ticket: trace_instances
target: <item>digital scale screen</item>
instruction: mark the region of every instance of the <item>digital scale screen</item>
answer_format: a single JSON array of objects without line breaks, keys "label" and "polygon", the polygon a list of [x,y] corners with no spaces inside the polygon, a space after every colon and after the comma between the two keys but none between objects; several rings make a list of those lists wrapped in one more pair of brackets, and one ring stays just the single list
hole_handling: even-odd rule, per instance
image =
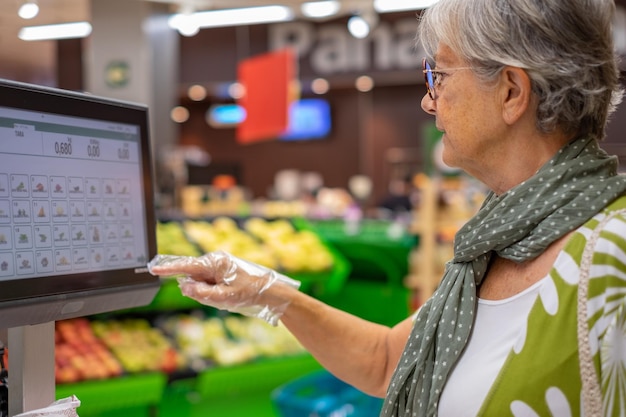
[{"label": "digital scale screen", "polygon": [[0,157],[3,162],[0,166],[0,280],[15,276],[28,277],[131,267],[144,267],[148,260],[148,248],[144,225],[146,221],[140,153],[140,132],[138,126],[23,111],[0,107]]},{"label": "digital scale screen", "polygon": [[[147,273],[146,264],[155,253],[155,234],[148,134],[147,107],[93,97],[87,95],[9,83],[0,84],[0,329],[3,321],[2,309],[15,301],[21,304],[38,303],[52,296],[62,303],[72,294],[78,298],[131,290],[132,286],[157,282]],[[116,303],[93,308],[98,311],[137,304],[132,298],[126,302],[118,294]],[[63,306],[52,308],[53,319],[63,318]],[[74,306],[68,310],[84,309]]]}]

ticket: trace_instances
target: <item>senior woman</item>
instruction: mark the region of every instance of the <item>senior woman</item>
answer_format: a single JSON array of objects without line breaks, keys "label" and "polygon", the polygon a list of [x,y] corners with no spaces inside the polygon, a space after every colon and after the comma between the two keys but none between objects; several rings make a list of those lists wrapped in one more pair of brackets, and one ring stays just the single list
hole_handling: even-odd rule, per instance
[{"label": "senior woman", "polygon": [[[427,89],[421,108],[435,117],[437,127],[442,133],[444,162],[467,172],[492,189],[478,213],[456,234],[454,257],[447,265],[438,289],[416,314],[391,328],[368,322],[326,305],[298,291],[296,281],[218,251],[196,258],[157,256],[149,266],[158,275],[186,274],[180,285],[183,293],[205,304],[266,319],[273,324],[281,320],[322,365],[337,376],[370,394],[386,397],[381,416],[564,416],[589,414],[590,405],[600,405],[606,415],[618,415],[626,410],[626,353],[623,343],[626,324],[623,293],[626,288],[626,217],[618,212],[626,206],[626,179],[617,174],[617,160],[600,150],[598,143],[604,138],[607,120],[622,97],[612,39],[611,24],[615,6],[612,0],[442,0],[422,13],[417,34],[428,57],[423,63]],[[589,299],[577,305],[583,248],[594,229],[602,231],[589,260]],[[581,335],[587,337],[579,350],[577,316],[582,311]],[[578,350],[591,354],[591,366],[584,366]],[[587,389],[589,372],[600,390]]]}]

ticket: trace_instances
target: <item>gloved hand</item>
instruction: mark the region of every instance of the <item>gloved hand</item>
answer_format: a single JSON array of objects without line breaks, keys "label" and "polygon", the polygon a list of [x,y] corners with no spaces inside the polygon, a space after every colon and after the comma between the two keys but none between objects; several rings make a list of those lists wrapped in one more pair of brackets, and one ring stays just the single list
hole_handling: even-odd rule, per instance
[{"label": "gloved hand", "polygon": [[290,299],[286,298],[284,291],[276,291],[276,287],[284,285],[298,289],[301,283],[270,269],[241,259],[222,251],[214,251],[198,257],[191,257],[167,255],[158,255],[148,263],[148,270],[154,275],[165,276],[182,275],[178,280],[182,294],[206,305],[225,310],[263,319],[269,323],[275,325],[290,303]]}]

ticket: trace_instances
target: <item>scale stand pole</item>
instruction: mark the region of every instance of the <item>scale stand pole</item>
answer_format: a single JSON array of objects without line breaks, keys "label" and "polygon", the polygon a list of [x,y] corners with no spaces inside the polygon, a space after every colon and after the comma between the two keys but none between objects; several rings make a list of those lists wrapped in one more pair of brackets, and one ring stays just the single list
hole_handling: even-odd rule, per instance
[{"label": "scale stand pole", "polygon": [[47,407],[55,400],[54,321],[41,324],[8,328],[8,346],[9,356],[8,375],[9,399],[8,403],[9,409],[9,417],[28,411]]}]

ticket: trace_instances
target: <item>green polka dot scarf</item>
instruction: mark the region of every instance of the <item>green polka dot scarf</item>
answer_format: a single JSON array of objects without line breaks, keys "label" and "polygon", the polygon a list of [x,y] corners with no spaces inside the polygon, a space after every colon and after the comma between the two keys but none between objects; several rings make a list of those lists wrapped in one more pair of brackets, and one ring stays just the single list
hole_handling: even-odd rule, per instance
[{"label": "green polka dot scarf", "polygon": [[451,370],[464,348],[471,331],[477,302],[476,287],[481,283],[492,254],[518,262],[535,258],[557,239],[580,226],[616,198],[626,192],[626,177],[617,174],[617,158],[606,154],[594,139],[579,139],[571,142],[561,150],[531,178],[500,196],[490,193],[478,213],[463,226],[455,236],[454,257],[447,265],[441,282],[432,297],[422,306],[390,384],[380,417],[417,417],[437,415],[437,407],[442,389]]}]

